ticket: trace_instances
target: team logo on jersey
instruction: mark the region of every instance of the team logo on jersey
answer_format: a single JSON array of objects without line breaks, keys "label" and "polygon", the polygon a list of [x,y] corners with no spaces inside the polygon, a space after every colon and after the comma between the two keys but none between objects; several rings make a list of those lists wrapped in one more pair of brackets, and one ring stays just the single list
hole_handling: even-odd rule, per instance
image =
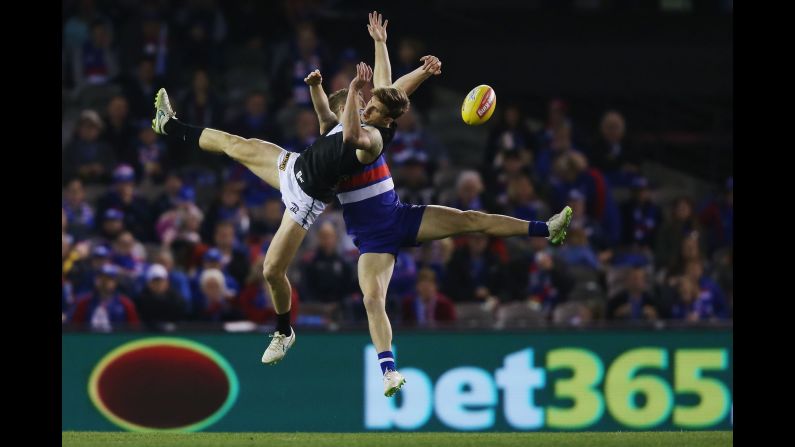
[{"label": "team logo on jersey", "polygon": [[302,184],[304,181],[302,177],[302,171],[298,171],[297,175],[296,173],[296,177]]},{"label": "team logo on jersey", "polygon": [[287,152],[284,157],[282,161],[279,166],[279,168],[281,171],[285,171],[286,167],[291,155],[291,152]]}]

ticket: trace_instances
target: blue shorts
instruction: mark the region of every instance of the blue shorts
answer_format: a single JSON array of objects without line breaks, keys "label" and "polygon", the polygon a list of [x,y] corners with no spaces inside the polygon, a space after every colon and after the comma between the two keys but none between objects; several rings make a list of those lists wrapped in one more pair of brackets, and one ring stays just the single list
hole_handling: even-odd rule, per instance
[{"label": "blue shorts", "polygon": [[[354,244],[358,247],[360,254],[369,253],[389,253],[396,256],[401,247],[416,246],[420,244],[416,240],[426,205],[410,205],[397,202],[389,205],[371,206],[351,207],[345,206],[343,211],[348,234],[352,236]],[[369,205],[375,205],[372,201]]]}]

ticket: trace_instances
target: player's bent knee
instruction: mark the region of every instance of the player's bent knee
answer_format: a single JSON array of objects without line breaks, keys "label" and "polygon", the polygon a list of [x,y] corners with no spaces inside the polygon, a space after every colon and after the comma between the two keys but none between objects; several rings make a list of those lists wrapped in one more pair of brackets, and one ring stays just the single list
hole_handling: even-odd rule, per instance
[{"label": "player's bent knee", "polygon": [[482,212],[473,210],[462,211],[460,218],[463,226],[466,231],[479,231],[483,229],[483,219],[486,214]]},{"label": "player's bent knee", "polygon": [[286,269],[279,265],[275,263],[268,262],[266,261],[263,266],[263,275],[267,282],[272,283],[279,281],[286,277]]},{"label": "player's bent knee", "polygon": [[381,309],[385,307],[385,297],[381,294],[376,295],[365,295],[363,299],[364,306],[368,310],[374,310]]}]

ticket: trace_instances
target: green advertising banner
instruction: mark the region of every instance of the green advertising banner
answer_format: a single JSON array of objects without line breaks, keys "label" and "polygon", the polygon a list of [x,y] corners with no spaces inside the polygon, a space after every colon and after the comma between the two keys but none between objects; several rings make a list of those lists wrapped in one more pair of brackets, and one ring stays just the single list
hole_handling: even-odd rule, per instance
[{"label": "green advertising banner", "polygon": [[397,332],[394,351],[399,369],[408,381],[396,398],[385,398],[376,353],[367,333],[297,333],[297,342],[283,362],[267,367],[259,360],[269,340],[265,334],[180,333],[166,337],[152,334],[62,334],[62,430],[303,431],[425,430],[430,431],[513,431],[724,430],[732,428],[732,334],[730,330],[649,331],[576,331],[521,332]]}]

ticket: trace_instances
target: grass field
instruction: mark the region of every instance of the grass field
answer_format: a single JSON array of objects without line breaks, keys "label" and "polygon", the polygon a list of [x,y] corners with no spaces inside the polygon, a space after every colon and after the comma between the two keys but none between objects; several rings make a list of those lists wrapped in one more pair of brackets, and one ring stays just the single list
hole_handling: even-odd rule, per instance
[{"label": "grass field", "polygon": [[390,447],[438,447],[453,446],[457,447],[540,446],[587,446],[591,447],[614,446],[650,447],[655,446],[695,447],[708,446],[729,446],[733,444],[733,431],[717,432],[659,432],[561,433],[192,433],[188,434],[152,433],[62,432],[62,447],[241,447],[266,446],[270,447],[293,446],[319,446],[348,447],[367,446]]}]

